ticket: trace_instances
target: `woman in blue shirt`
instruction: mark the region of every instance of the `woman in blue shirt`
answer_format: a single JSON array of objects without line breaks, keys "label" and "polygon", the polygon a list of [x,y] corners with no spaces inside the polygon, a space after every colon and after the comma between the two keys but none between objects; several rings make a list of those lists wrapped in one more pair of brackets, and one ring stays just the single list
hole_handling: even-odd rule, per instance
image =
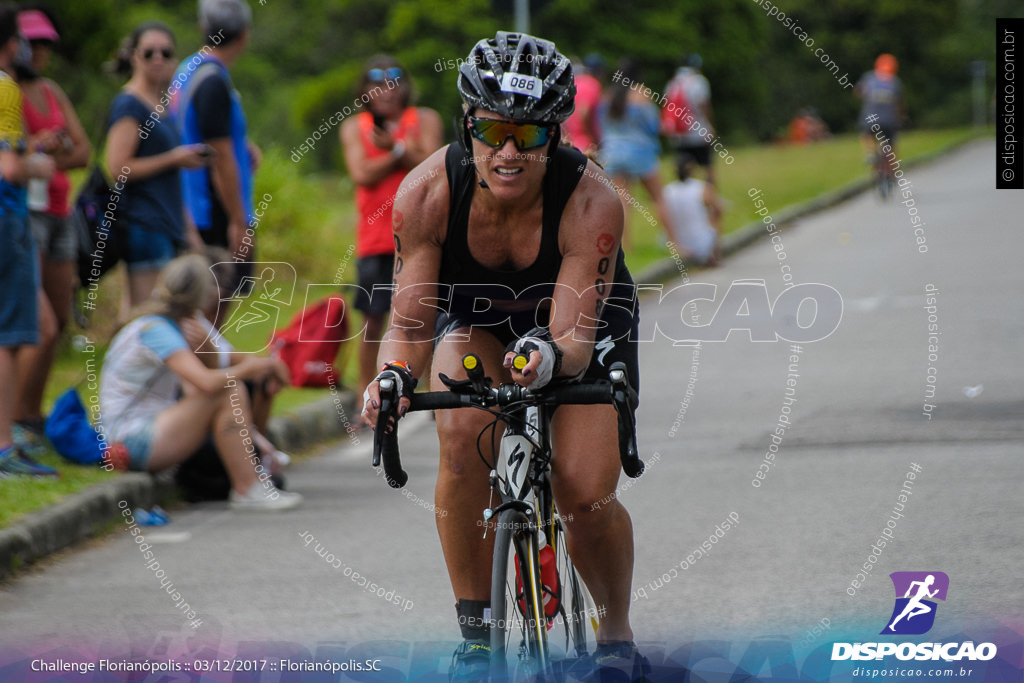
[{"label": "woman in blue shirt", "polygon": [[187,245],[201,250],[201,242],[183,207],[180,168],[197,168],[208,163],[209,151],[205,145],[181,145],[177,130],[160,100],[170,84],[175,68],[175,38],[170,28],[159,22],[146,22],[137,27],[125,42],[118,60],[119,71],[130,73],[132,77],[112,102],[106,149],[106,166],[111,177],[125,176],[127,180],[123,194],[118,203],[117,220],[126,234],[129,283],[122,309],[122,318],[133,307],[149,297],[160,269]]},{"label": "woman in blue shirt", "polygon": [[[659,157],[661,149],[659,138],[660,114],[658,107],[644,96],[639,66],[632,60],[627,59],[620,62],[617,74],[622,76],[608,88],[608,100],[602,104],[599,114],[602,136],[601,156],[605,170],[611,177],[622,200],[628,218],[630,205],[636,206],[654,226],[658,221],[629,194],[629,184],[634,179],[639,179],[654,200],[656,212],[667,232],[669,224],[663,201]],[[630,251],[631,241],[627,230],[623,235],[622,245],[625,251]]]}]

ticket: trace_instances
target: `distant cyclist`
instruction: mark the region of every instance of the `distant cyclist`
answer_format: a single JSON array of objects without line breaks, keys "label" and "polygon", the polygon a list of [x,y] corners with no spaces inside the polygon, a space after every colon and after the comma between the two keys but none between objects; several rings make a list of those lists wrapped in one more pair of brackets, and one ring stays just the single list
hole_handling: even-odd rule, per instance
[{"label": "distant cyclist", "polygon": [[[624,218],[622,205],[601,169],[576,150],[559,146],[560,126],[574,110],[575,83],[571,64],[551,42],[523,34],[498,32],[494,39],[480,40],[460,69],[458,87],[464,103],[461,144],[447,145],[410,172],[397,194],[392,218],[396,251],[392,323],[381,345],[382,374],[367,386],[363,419],[375,426],[380,407],[379,378],[394,377],[402,395],[398,415],[404,415],[418,375],[432,362],[431,389],[444,391],[438,373],[465,379],[461,357],[475,352],[495,379],[539,389],[555,378],[606,377],[609,365],[623,360],[635,385],[638,379],[638,349],[630,334],[637,324],[633,287],[620,247]],[[650,668],[636,650],[628,618],[633,560],[633,538],[630,517],[619,501],[595,508],[592,504],[614,493],[620,470],[616,414],[610,405],[563,405],[553,417],[552,489],[565,521],[569,553],[597,604],[608,608],[597,633],[598,648],[589,667],[624,671],[631,681],[642,677]],[[435,493],[437,506],[451,514],[436,517],[464,641],[457,650],[449,673],[454,681],[486,679],[490,657],[488,617],[494,533],[484,538],[477,523],[489,502],[488,469],[478,456],[477,438],[491,418],[479,411],[439,411],[440,466]],[[520,373],[510,361],[526,341],[533,345],[529,362]]]},{"label": "distant cyclist", "polygon": [[881,54],[876,60],[874,70],[868,72],[863,75],[856,86],[854,92],[862,101],[859,121],[866,157],[874,161],[876,147],[886,138],[892,147],[892,160],[899,159],[896,149],[896,142],[904,115],[903,98],[903,88],[900,80],[897,76],[898,62],[892,54]]}]

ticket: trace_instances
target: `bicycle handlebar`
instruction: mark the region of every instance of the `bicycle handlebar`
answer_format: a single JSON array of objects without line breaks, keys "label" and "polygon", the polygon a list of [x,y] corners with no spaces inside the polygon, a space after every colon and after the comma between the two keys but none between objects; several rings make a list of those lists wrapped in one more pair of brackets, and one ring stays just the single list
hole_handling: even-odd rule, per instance
[{"label": "bicycle handlebar", "polygon": [[[613,404],[618,414],[619,450],[622,467],[627,477],[636,478],[642,474],[645,466],[638,456],[633,413],[637,403],[637,395],[629,384],[625,365],[620,362],[614,363],[609,370],[609,379],[587,383],[549,386],[534,392],[515,384],[503,384],[494,389],[484,384],[482,368],[476,358],[476,364],[468,370],[470,387],[460,386],[447,391],[419,393],[412,397],[409,411],[439,410],[472,407],[486,408],[491,406],[504,407],[517,403],[525,402],[537,405],[578,405]],[[397,413],[398,403],[397,388],[392,380],[385,378],[380,381],[380,410],[374,436],[373,467],[380,466],[382,460],[386,480],[392,488],[402,488],[409,479],[401,464],[397,435]]]}]

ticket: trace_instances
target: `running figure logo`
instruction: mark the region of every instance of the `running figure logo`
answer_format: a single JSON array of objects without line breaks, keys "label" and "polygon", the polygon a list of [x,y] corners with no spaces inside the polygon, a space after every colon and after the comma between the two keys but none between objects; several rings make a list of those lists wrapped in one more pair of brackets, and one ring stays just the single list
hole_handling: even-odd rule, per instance
[{"label": "running figure logo", "polygon": [[933,627],[937,606],[933,599],[945,601],[949,584],[949,576],[943,572],[933,571],[931,572],[895,572],[890,575],[896,594],[895,605],[888,624],[880,634],[917,635],[924,634]]},{"label": "running figure logo", "polygon": [[[218,283],[219,297],[219,309],[229,310],[220,328],[220,334],[211,333],[209,338],[217,352],[223,335],[233,335],[237,342],[239,332],[244,335],[241,339],[260,340],[248,343],[253,347],[263,344],[260,348],[233,348],[237,353],[258,353],[267,349],[271,343],[270,339],[279,322],[281,310],[291,305],[297,279],[295,270],[288,262],[252,262],[252,275],[243,277],[235,283],[235,262],[220,262],[212,265],[210,269]],[[252,331],[253,325],[258,332]]]}]

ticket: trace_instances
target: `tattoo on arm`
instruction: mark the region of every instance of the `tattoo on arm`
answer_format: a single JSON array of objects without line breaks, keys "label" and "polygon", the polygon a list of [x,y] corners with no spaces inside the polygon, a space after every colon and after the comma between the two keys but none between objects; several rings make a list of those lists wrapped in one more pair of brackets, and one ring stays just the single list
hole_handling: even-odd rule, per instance
[{"label": "tattoo on arm", "polygon": [[401,253],[402,248],[401,245],[401,240],[397,232],[394,234],[395,252],[394,275],[400,274],[404,266],[404,262]]},{"label": "tattoo on arm", "polygon": [[598,276],[595,281],[595,289],[598,297],[595,303],[595,316],[599,319],[603,309],[605,296],[608,288],[607,283],[604,277],[608,271],[610,263],[608,257],[604,257],[599,261],[598,268]]},{"label": "tattoo on arm", "polygon": [[[605,279],[610,267],[610,260],[607,256],[603,256],[598,263],[598,276],[595,281],[595,287],[598,297],[595,303],[595,316],[599,319],[603,309],[604,303],[604,298],[608,288],[606,279]],[[596,244],[598,251],[602,254],[610,254],[614,246],[615,242],[614,237],[608,233],[604,233],[598,237]]]}]

